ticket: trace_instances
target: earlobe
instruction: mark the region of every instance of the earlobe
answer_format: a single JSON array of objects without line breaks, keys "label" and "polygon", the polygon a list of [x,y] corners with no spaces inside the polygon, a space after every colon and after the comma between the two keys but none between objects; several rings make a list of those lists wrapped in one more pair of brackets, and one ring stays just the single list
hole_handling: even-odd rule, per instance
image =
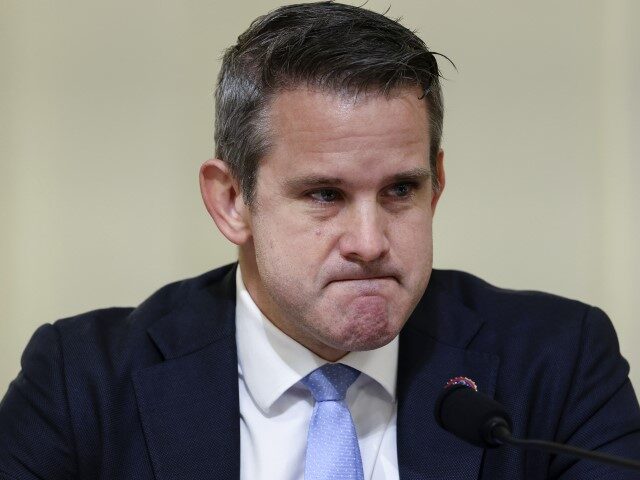
[{"label": "earlobe", "polygon": [[251,229],[246,217],[246,206],[243,200],[237,181],[233,177],[224,161],[217,159],[211,159],[202,164],[199,175],[200,188],[203,200],[207,210],[222,234],[234,244],[241,245],[247,242],[251,236]]},{"label": "earlobe", "polygon": [[441,148],[438,152],[436,160],[436,170],[435,175],[437,175],[438,183],[438,189],[434,191],[432,196],[431,205],[432,213],[435,212],[436,207],[439,200],[443,192],[446,183],[444,165],[444,152]]}]

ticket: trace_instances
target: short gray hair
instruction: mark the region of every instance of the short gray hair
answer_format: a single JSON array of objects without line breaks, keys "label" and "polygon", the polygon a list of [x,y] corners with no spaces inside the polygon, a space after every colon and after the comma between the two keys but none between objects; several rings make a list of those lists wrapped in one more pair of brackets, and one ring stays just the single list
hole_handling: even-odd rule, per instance
[{"label": "short gray hair", "polygon": [[270,102],[277,93],[300,86],[308,86],[329,91],[356,95],[371,92],[389,96],[402,87],[419,86],[427,103],[430,135],[429,155],[434,189],[439,189],[435,166],[442,135],[444,113],[439,70],[435,55],[445,56],[428,50],[424,42],[414,33],[396,21],[363,8],[332,2],[319,2],[284,6],[254,20],[250,26],[224,54],[216,90],[215,135],[216,157],[226,162],[232,175],[238,180],[244,200],[251,205],[254,196],[259,162],[269,149],[268,109]]}]

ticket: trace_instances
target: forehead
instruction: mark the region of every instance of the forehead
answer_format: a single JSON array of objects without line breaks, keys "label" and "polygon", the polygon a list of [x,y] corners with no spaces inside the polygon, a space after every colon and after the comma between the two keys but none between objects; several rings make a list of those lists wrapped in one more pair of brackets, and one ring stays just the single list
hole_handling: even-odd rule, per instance
[{"label": "forehead", "polygon": [[262,166],[283,167],[289,171],[301,168],[344,170],[348,168],[363,169],[384,166],[391,160],[395,163],[408,163],[427,165],[429,138],[427,107],[418,87],[399,90],[390,96],[366,94],[356,97],[303,88],[281,92],[275,96],[269,108],[268,116],[271,144],[269,151],[263,160]]},{"label": "forehead", "polygon": [[365,136],[383,133],[400,134],[411,137],[428,135],[428,121],[426,101],[422,96],[421,90],[418,87],[399,89],[388,95],[373,93],[365,93],[357,95],[335,93],[316,89],[302,88],[286,90],[277,94],[271,103],[268,113],[268,119],[274,141],[292,134],[305,136],[309,134],[315,135],[322,134],[332,138],[350,135]]}]

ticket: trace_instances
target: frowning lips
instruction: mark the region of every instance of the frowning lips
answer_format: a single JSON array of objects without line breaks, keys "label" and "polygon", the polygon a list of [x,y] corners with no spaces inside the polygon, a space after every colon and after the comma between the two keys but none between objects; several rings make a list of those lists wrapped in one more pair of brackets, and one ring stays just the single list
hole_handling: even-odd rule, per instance
[{"label": "frowning lips", "polygon": [[331,278],[325,283],[329,284],[335,282],[361,281],[368,280],[394,280],[400,283],[400,276],[398,271],[394,269],[361,270],[357,271],[344,271],[329,277]]}]

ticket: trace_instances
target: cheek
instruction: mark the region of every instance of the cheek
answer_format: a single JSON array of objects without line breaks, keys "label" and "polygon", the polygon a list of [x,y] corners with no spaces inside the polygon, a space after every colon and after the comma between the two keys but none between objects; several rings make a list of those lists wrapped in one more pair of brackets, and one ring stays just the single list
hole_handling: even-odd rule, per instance
[{"label": "cheek", "polygon": [[399,223],[390,231],[391,239],[392,256],[400,269],[403,271],[407,288],[420,294],[424,289],[432,268],[432,236],[431,219],[423,214]]},{"label": "cheek", "polygon": [[265,209],[253,219],[253,233],[256,249],[268,248],[274,252],[279,252],[283,255],[294,257],[302,257],[310,260],[323,257],[330,246],[335,229],[331,222],[325,222],[319,221],[297,211],[293,208],[287,208],[275,206],[273,208]]},{"label": "cheek", "polygon": [[254,221],[253,236],[256,260],[258,267],[262,274],[271,277],[279,277],[284,274],[289,278],[299,281],[311,277],[313,272],[317,272],[326,258],[329,250],[327,243],[329,236],[327,230],[314,225],[309,225],[288,215],[264,215]]},{"label": "cheek", "polygon": [[432,221],[431,216],[422,211],[417,214],[398,219],[390,225],[389,234],[392,240],[393,245],[402,252],[409,254],[413,252],[417,254],[431,251],[432,241]]}]

